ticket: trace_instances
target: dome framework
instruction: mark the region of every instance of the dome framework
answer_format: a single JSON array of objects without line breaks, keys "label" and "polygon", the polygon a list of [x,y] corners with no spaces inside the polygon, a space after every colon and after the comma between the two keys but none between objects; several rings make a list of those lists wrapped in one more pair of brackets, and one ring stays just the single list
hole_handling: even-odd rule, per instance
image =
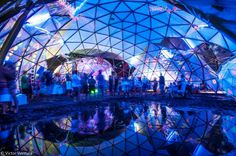
[{"label": "dome framework", "polygon": [[[0,37],[1,59],[6,60],[13,60],[16,64],[19,77],[25,69],[36,74],[40,68],[52,68],[53,64],[48,64],[48,60],[53,58],[55,62],[59,62],[58,66],[63,63],[60,58],[70,59],[71,54],[77,52],[85,57],[98,58],[105,58],[104,53],[109,53],[113,54],[110,59],[114,60],[121,60],[126,63],[132,71],[127,73],[131,76],[136,76],[141,77],[146,76],[151,80],[158,76],[162,73],[170,82],[178,80],[181,74],[185,75],[187,80],[194,83],[200,83],[204,81],[207,85],[215,91],[219,88],[217,82],[220,66],[233,56],[236,48],[233,42],[213,26],[194,16],[164,1],[148,0],[129,0],[125,1],[109,0],[59,0],[57,1],[26,1],[27,3],[19,5],[23,7],[20,12],[0,23]],[[112,64],[113,68],[120,68],[126,71],[122,63]],[[9,7],[3,5],[0,10],[9,9],[17,3],[9,3]],[[14,28],[15,34],[11,32]],[[7,49],[5,57],[3,54]]]}]

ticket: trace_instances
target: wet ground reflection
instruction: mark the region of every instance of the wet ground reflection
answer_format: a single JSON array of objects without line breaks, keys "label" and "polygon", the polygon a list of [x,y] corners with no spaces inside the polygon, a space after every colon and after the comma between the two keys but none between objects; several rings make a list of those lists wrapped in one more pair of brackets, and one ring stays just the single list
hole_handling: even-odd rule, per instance
[{"label": "wet ground reflection", "polygon": [[155,102],[146,102],[140,103],[124,102],[112,103],[94,107],[84,107],[68,116],[52,120],[41,122],[20,125],[15,127],[0,126],[0,151],[23,151],[38,155],[125,155],[196,155],[219,154],[236,155],[236,117],[234,112],[227,110],[219,110],[211,108],[207,109],[186,107],[171,107]]}]

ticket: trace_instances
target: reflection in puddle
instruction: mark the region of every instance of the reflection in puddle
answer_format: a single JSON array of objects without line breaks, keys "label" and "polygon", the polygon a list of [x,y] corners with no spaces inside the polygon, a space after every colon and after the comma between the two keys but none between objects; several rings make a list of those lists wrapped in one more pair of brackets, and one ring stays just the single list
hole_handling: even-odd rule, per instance
[{"label": "reflection in puddle", "polygon": [[41,122],[30,124],[23,124],[16,127],[8,127],[1,126],[0,137],[0,151],[21,151],[33,153],[37,155],[88,155],[92,154],[111,155],[122,155],[126,154],[131,155],[192,155],[221,154],[235,155],[236,139],[236,120],[234,112],[224,111],[220,113],[212,109],[206,110],[199,108],[194,108],[180,107],[174,108],[162,105],[156,102],[146,102],[139,104],[128,102],[122,102],[118,103],[112,103],[108,105],[91,108],[90,107],[82,108],[69,116],[50,121]]},{"label": "reflection in puddle", "polygon": [[77,132],[81,134],[96,134],[100,132],[100,131],[104,131],[111,127],[113,122],[114,117],[112,112],[111,111],[109,106],[107,106],[102,111],[98,109],[100,108],[95,108],[95,111],[88,111],[86,110],[81,112],[77,112],[68,117],[63,118],[58,120],[53,121],[58,127],[65,130],[69,130],[73,132]]}]

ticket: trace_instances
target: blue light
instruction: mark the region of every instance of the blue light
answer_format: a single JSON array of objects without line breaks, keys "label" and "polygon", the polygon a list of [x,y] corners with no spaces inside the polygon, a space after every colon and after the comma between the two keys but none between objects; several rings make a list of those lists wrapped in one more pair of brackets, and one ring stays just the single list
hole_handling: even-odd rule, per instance
[{"label": "blue light", "polygon": [[29,23],[29,25],[34,26],[38,25],[46,21],[50,18],[51,18],[50,14],[48,13],[44,14],[41,14],[33,16],[27,20],[27,23]]},{"label": "blue light", "polygon": [[83,0],[83,2],[77,7],[76,8],[76,9],[73,15],[76,16],[79,14],[80,10],[85,4],[88,0]]}]

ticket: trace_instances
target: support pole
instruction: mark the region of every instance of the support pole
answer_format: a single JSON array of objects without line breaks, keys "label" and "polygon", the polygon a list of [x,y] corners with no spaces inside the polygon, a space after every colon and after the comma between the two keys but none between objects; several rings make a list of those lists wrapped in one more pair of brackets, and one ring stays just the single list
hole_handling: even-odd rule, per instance
[{"label": "support pole", "polygon": [[3,45],[0,52],[0,65],[2,65],[6,56],[17,36],[26,20],[28,15],[30,11],[33,7],[34,6],[31,2],[25,10],[23,14],[18,18],[10,32],[7,37],[4,43],[3,44]]}]

